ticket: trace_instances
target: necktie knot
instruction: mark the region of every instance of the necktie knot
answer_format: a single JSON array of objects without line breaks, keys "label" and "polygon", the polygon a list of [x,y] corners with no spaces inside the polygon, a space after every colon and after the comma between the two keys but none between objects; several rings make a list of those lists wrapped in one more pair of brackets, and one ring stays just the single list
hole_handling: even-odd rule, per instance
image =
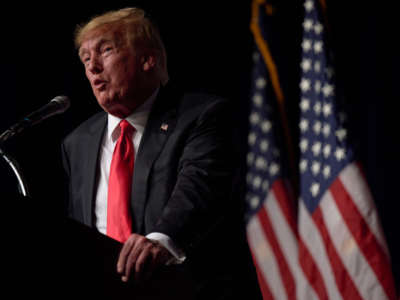
[{"label": "necktie knot", "polygon": [[128,136],[130,137],[133,133],[135,129],[128,121],[124,120],[122,120],[119,124],[119,126],[121,130],[121,136]]}]

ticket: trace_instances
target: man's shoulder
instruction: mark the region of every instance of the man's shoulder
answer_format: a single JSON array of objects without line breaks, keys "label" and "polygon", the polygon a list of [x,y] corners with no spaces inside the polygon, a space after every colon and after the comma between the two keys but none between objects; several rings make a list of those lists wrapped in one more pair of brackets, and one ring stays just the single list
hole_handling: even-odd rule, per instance
[{"label": "man's shoulder", "polygon": [[187,107],[191,108],[200,107],[206,107],[219,104],[227,103],[227,99],[215,94],[199,91],[201,92],[190,92],[184,93],[182,98],[181,101],[181,105],[186,108]]},{"label": "man's shoulder", "polygon": [[224,112],[229,111],[229,100],[221,96],[208,91],[199,89],[195,90],[188,90],[181,87],[183,86],[168,83],[168,85],[162,88],[155,105],[153,108],[153,115],[159,116],[166,112],[174,114],[181,124],[184,123],[191,123],[196,120],[202,119],[204,117],[220,115]]},{"label": "man's shoulder", "polygon": [[226,98],[203,89],[187,90],[180,85],[176,83],[169,84],[165,87],[164,87],[161,93],[162,94],[166,95],[166,98],[170,98],[166,101],[171,105],[175,105],[179,110],[183,111],[197,109],[201,109],[218,104],[227,103],[228,101]]},{"label": "man's shoulder", "polygon": [[179,115],[185,118],[191,116],[197,119],[202,119],[203,117],[214,116],[221,116],[224,114],[227,118],[230,113],[230,103],[228,99],[215,94],[204,92],[191,92],[183,94],[180,103],[178,107],[178,115]]},{"label": "man's shoulder", "polygon": [[203,113],[207,111],[214,110],[219,107],[224,107],[228,106],[229,101],[225,98],[221,96],[205,91],[187,91],[174,94],[171,100],[174,99],[174,105],[177,110],[178,115],[198,115]]}]

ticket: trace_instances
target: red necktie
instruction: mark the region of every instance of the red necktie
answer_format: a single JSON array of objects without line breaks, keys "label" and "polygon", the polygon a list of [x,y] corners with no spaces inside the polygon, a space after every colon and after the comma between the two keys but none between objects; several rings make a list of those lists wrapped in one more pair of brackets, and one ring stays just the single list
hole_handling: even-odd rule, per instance
[{"label": "red necktie", "polygon": [[114,150],[111,164],[108,189],[107,214],[107,235],[123,243],[128,239],[132,231],[132,219],[130,209],[130,202],[132,183],[132,179],[134,164],[134,148],[132,140],[132,136],[135,129],[126,120],[122,120],[119,125],[121,130],[121,133]]}]

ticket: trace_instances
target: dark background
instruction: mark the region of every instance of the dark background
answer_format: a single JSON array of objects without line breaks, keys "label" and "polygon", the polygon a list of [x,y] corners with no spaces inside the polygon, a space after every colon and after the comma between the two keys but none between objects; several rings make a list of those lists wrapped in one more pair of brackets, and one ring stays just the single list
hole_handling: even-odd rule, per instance
[{"label": "dark background", "polygon": [[[37,202],[50,207],[49,211],[62,209],[60,146],[63,137],[76,126],[99,109],[92,94],[73,45],[73,34],[76,24],[86,21],[93,15],[112,9],[138,5],[146,9],[158,22],[168,53],[168,62],[171,78],[183,84],[189,90],[201,89],[227,97],[237,108],[237,123],[233,124],[239,131],[240,146],[245,149],[247,116],[246,112],[249,96],[252,44],[252,38],[249,28],[251,4],[244,1],[112,1],[112,5],[86,2],[51,2],[44,4],[11,4],[2,6],[1,31],[0,89],[1,93],[0,126],[1,132],[22,117],[44,105],[57,95],[67,94],[73,103],[67,113],[48,120],[25,132],[2,147],[19,162],[31,189],[32,196]],[[360,138],[359,154],[379,212],[391,253],[395,275],[399,278],[400,270],[399,223],[398,219],[399,199],[397,191],[399,162],[399,142],[397,138],[397,110],[395,106],[400,94],[396,80],[400,62],[398,54],[399,47],[394,42],[398,26],[392,13],[393,9],[383,2],[379,6],[366,3],[362,5],[350,4],[343,1],[327,1],[329,21],[331,25],[331,45],[335,52],[339,85],[348,100],[353,135]],[[299,64],[303,9],[302,4],[294,1],[271,1],[275,9],[274,30],[277,34],[275,49],[279,49],[280,74],[291,126],[296,137],[298,101]],[[15,180],[5,164],[0,161],[1,201],[11,201],[16,193]],[[11,211],[10,215],[18,217],[18,211]]]}]

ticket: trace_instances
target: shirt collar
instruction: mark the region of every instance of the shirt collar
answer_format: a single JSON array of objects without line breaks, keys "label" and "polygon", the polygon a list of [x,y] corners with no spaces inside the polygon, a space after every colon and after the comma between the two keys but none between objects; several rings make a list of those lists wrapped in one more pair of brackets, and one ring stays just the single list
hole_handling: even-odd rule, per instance
[{"label": "shirt collar", "polygon": [[[125,120],[129,122],[138,132],[143,133],[149,115],[152,107],[159,91],[159,87],[158,87],[149,98],[145,102],[135,109],[133,113],[126,117]],[[108,119],[107,138],[114,143],[119,137],[120,133],[120,129],[118,125],[122,119],[108,113]]]}]

